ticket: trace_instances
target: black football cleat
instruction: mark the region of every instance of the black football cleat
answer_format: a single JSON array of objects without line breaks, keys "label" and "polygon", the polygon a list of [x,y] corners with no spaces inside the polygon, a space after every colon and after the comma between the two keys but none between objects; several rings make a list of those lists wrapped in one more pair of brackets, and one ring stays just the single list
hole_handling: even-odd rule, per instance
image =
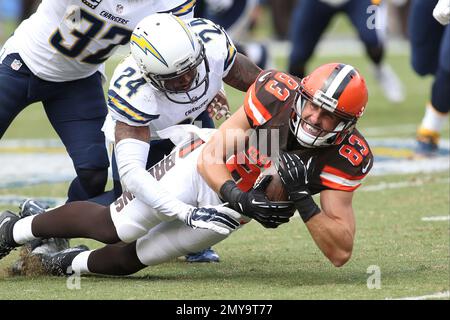
[{"label": "black football cleat", "polygon": [[[25,246],[28,252],[32,254],[41,254],[50,255],[56,253],[65,249],[69,248],[70,244],[68,239],[58,238],[51,238],[47,239],[37,239],[29,241]],[[20,210],[19,215],[22,218],[26,217],[40,214],[45,213],[49,206],[43,203],[33,199],[25,199],[20,206]],[[20,261],[17,261],[16,264],[20,266]]]},{"label": "black football cleat", "polygon": [[49,207],[49,206],[40,202],[36,200],[30,199],[26,199],[21,203],[20,208],[19,216],[22,218],[25,217],[39,214],[44,213]]},{"label": "black football cleat", "polygon": [[48,255],[46,254],[41,254],[39,255],[41,259],[43,266],[47,273],[57,276],[64,276],[71,275],[74,273],[71,268],[72,262],[76,256],[82,252],[90,250],[86,245],[82,245],[75,247],[66,249],[59,252]]},{"label": "black football cleat", "polygon": [[21,246],[15,242],[13,236],[13,227],[16,222],[20,219],[17,215],[9,211],[5,211],[0,214],[0,259],[6,256],[16,247]]}]

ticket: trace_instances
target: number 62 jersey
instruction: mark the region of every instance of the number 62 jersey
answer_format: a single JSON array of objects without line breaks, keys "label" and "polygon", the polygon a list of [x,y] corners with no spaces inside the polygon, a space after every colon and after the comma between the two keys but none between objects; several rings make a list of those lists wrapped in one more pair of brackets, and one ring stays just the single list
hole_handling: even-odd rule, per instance
[{"label": "number 62 jersey", "polygon": [[[191,92],[193,96],[201,96],[201,98],[193,102],[185,103],[179,103],[169,100],[164,92],[157,89],[144,79],[138,65],[131,55],[124,59],[117,67],[111,80],[108,92],[108,114],[103,129],[108,140],[114,142],[114,130],[116,121],[123,122],[131,126],[149,126],[152,134],[152,140],[157,131],[178,124],[191,124],[207,107],[221,89],[223,83],[222,79],[227,75],[233,64],[236,56],[236,50],[232,42],[224,30],[207,19],[189,19],[184,22],[190,25],[191,29],[197,34],[204,45],[206,58],[209,66],[209,86],[206,94],[202,95],[205,88],[201,86]],[[197,79],[203,79],[208,71],[203,63],[197,67]],[[177,100],[187,98],[185,93],[177,94]],[[157,50],[158,44],[153,44]]]}]

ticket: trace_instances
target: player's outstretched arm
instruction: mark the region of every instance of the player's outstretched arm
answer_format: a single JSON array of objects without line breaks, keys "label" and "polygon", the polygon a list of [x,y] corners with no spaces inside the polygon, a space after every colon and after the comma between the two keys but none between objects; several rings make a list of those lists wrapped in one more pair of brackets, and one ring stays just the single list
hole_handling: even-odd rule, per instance
[{"label": "player's outstretched arm", "polygon": [[243,192],[238,188],[225,164],[225,159],[234,154],[238,154],[245,146],[245,142],[250,126],[243,107],[241,107],[230,119],[226,120],[212,138],[205,146],[199,159],[197,166],[199,172],[211,188],[220,195],[223,200],[229,203],[229,206],[240,213],[256,220],[267,228],[277,228],[280,224],[288,222],[294,212],[294,208],[291,202],[279,201],[270,201],[265,195],[264,190],[260,190],[259,188],[253,189],[248,192]]},{"label": "player's outstretched arm", "polygon": [[232,180],[232,177],[225,164],[227,155],[229,156],[243,150],[237,150],[235,146],[243,148],[244,144],[238,142],[246,140],[246,133],[250,126],[246,117],[245,112],[243,107],[241,107],[228,119],[224,122],[204,147],[198,161],[197,168],[202,177],[215,192],[219,194],[221,186],[228,180]]},{"label": "player's outstretched arm", "polygon": [[145,168],[149,150],[150,130],[147,125],[142,127],[136,126],[132,126],[118,121],[116,124],[115,134],[116,144],[116,154],[120,178],[126,189],[135,195],[139,199],[165,215],[174,216],[194,229],[198,228],[209,229],[220,234],[226,235],[238,228],[239,224],[238,220],[239,214],[228,208],[221,207],[207,208],[195,208],[179,200],[171,195],[168,191],[164,190]]},{"label": "player's outstretched arm", "polygon": [[337,267],[344,265],[350,258],[352,252],[355,229],[355,224],[352,203],[353,192],[348,192],[333,190],[325,190],[320,193],[321,205],[321,209],[314,201],[309,190],[309,173],[313,164],[312,158],[308,163],[304,163],[297,155],[284,152],[281,152],[277,166],[278,173],[289,196],[289,199],[294,202],[297,209],[302,219],[306,225],[312,237],[317,245],[326,257]]},{"label": "player's outstretched arm", "polygon": [[345,264],[351,257],[353,247],[355,232],[355,225],[354,214],[352,206],[352,202],[353,192],[349,192],[334,190],[325,190],[320,193],[321,212],[310,219],[306,224],[309,231],[316,244],[327,258],[332,262],[334,266],[339,267]]},{"label": "player's outstretched arm", "polygon": [[184,217],[193,207],[181,201],[180,201],[160,186],[155,178],[146,170],[146,166],[149,150],[150,130],[148,126],[131,126],[123,122],[117,121],[115,131],[115,141],[116,139],[115,151],[120,179],[125,188],[140,200],[161,213],[169,216]]}]

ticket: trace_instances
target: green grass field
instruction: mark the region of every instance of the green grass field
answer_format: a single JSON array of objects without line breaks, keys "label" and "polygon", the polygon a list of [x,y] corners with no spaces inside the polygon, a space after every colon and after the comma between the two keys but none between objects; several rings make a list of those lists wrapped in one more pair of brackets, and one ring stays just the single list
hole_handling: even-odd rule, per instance
[{"label": "green grass field", "polygon": [[[353,197],[358,227],[352,259],[340,269],[332,266],[315,245],[303,223],[298,217],[275,230],[266,230],[254,221],[215,247],[222,259],[219,264],[188,264],[179,260],[148,268],[132,276],[120,278],[90,276],[81,278],[80,289],[68,289],[66,278],[48,277],[11,277],[5,271],[18,256],[17,250],[0,262],[0,299],[238,299],[280,299],[285,300],[308,299],[385,299],[431,295],[449,290],[449,221],[422,221],[423,217],[450,215],[449,171],[430,173],[396,174],[369,176]],[[406,102],[396,105],[389,104],[374,81],[366,58],[357,56],[331,56],[313,59],[311,66],[331,61],[342,61],[356,66],[366,77],[370,89],[369,106],[358,127],[370,138],[414,138],[415,127],[422,118],[425,103],[429,99],[431,80],[418,78],[410,68],[408,54],[388,55],[387,59],[406,85],[407,97]],[[4,139],[37,139],[56,138],[53,130],[48,123],[40,105],[35,104],[22,113],[7,132]],[[64,197],[69,183],[56,183],[14,188],[0,188],[0,196],[35,197]],[[370,266],[380,268],[381,289],[369,289],[367,284]],[[228,89],[231,104],[235,109],[241,104],[243,94]],[[84,243],[96,248],[100,243],[76,239],[73,244]],[[16,210],[15,206],[0,203],[0,210]],[[442,137],[448,140],[449,130],[447,125]],[[107,65],[109,75],[117,60]],[[284,61],[277,61],[279,68],[284,68]],[[428,166],[433,167],[433,160],[429,160]]]},{"label": "green grass field", "polygon": [[[326,260],[315,246],[301,220],[297,218],[275,230],[267,230],[253,222],[216,247],[223,261],[217,264],[187,264],[182,261],[175,261],[155,267],[145,269],[137,274],[126,278],[82,277],[80,290],[68,290],[65,278],[43,277],[33,278],[4,276],[0,281],[0,298],[6,299],[209,299],[378,299],[417,296],[448,290],[449,262],[448,222],[421,222],[422,215],[445,214],[448,210],[448,182],[442,183],[442,174],[428,176],[427,185],[374,192],[357,192],[354,204],[357,221],[357,234],[353,256],[349,263],[340,269],[335,268]],[[381,273],[381,289],[368,289],[367,284],[368,277],[367,268],[372,265],[379,266]],[[412,176],[398,176],[385,178],[367,178],[366,187],[388,182],[411,181],[417,178]],[[8,266],[18,255],[12,254],[1,262],[2,267]],[[83,241],[94,247],[95,243],[91,241]]]}]

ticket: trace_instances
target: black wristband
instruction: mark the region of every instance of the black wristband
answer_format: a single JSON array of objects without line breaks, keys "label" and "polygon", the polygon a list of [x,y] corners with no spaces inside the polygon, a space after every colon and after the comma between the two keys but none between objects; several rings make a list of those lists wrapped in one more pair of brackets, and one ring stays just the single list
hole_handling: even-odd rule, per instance
[{"label": "black wristband", "polygon": [[294,202],[295,206],[304,222],[305,223],[315,215],[319,213],[321,210],[314,201],[312,197],[311,196],[307,196],[300,200]]},{"label": "black wristband", "polygon": [[221,187],[219,191],[220,195],[220,196],[224,202],[228,202],[232,208],[242,213],[242,210],[239,205],[239,201],[240,197],[243,192],[237,187],[236,183],[232,180],[227,180]]}]

